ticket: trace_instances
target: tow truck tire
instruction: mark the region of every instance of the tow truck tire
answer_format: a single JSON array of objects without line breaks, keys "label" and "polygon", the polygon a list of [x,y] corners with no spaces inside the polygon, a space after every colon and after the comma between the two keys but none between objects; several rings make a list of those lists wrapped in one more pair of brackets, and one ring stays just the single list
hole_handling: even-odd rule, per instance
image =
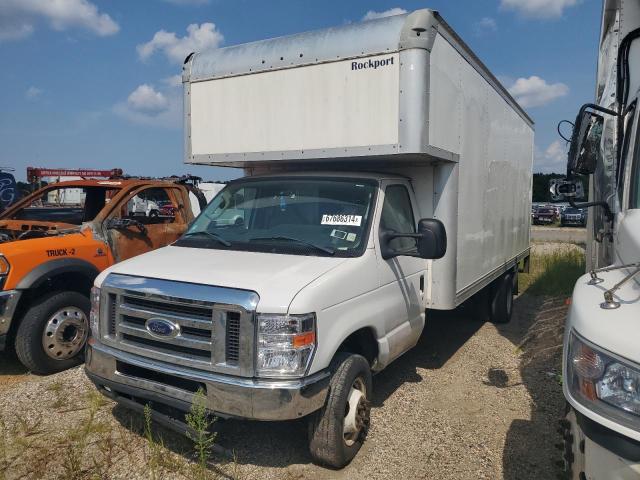
[{"label": "tow truck tire", "polygon": [[[90,301],[85,295],[71,291],[55,292],[36,301],[25,313],[18,327],[15,343],[16,354],[23,365],[36,374],[45,375],[65,370],[82,363],[83,348],[89,328],[88,322],[90,306]],[[44,351],[43,336],[48,334],[47,329],[53,327],[53,323],[57,323],[56,314],[65,315],[65,309],[78,313],[84,313],[84,319],[87,323],[85,333],[80,333],[82,337],[82,345],[76,345],[70,350],[64,351],[67,356],[71,350],[75,352],[71,358],[56,359],[51,357]]]},{"label": "tow truck tire", "polygon": [[513,305],[513,293],[514,287],[513,272],[508,272],[498,279],[495,282],[491,290],[490,317],[492,322],[500,324],[508,323],[512,319]]},{"label": "tow truck tire", "polygon": [[[331,369],[333,373],[331,378],[328,396],[324,407],[311,416],[309,423],[309,439],[310,453],[316,463],[338,469],[348,465],[358,452],[362,445],[368,432],[370,417],[370,404],[372,392],[372,383],[370,366],[367,360],[359,355],[347,353],[338,353],[332,363]],[[350,433],[345,429],[346,425],[355,423],[358,428]]]}]

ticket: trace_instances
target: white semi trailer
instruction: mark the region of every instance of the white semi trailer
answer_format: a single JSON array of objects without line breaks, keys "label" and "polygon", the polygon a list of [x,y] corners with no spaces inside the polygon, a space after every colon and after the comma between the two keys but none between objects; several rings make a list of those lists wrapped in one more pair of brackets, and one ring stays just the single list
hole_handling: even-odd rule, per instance
[{"label": "white semi trailer", "polygon": [[147,402],[177,412],[189,411],[196,390],[204,390],[210,410],[218,415],[262,420],[310,418],[310,449],[315,461],[335,467],[345,466],[357,453],[368,431],[373,376],[417,343],[425,325],[425,309],[451,310],[478,292],[495,322],[509,322],[519,263],[528,260],[533,136],[532,121],[505,89],[435,11],[421,10],[409,14],[197,53],[188,57],[183,68],[186,163],[245,168],[246,177],[231,182],[216,196],[177,243],[106,270],[95,282],[86,372],[101,392],[136,409]]},{"label": "white semi trailer", "polygon": [[640,351],[638,344],[640,329],[640,140],[638,100],[640,96],[640,0],[605,0],[600,37],[595,102],[582,107],[576,119],[568,160],[568,182],[560,189],[572,199],[575,194],[573,180],[576,174],[590,175],[590,208],[587,245],[587,273],[576,282],[571,308],[566,321],[563,365],[564,393],[569,405],[563,426],[566,464],[574,480],[593,480],[640,479]]}]

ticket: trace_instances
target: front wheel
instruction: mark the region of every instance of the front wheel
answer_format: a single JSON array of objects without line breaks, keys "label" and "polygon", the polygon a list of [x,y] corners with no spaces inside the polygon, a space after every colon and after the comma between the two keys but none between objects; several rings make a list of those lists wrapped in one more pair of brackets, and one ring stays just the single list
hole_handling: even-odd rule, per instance
[{"label": "front wheel", "polygon": [[82,353],[88,334],[88,314],[90,307],[89,298],[77,292],[66,291],[54,293],[35,302],[25,313],[17,331],[15,345],[17,355],[23,365],[36,374],[49,374],[68,369],[80,363]]},{"label": "front wheel", "polygon": [[314,460],[318,463],[335,468],[341,468],[347,465],[355,456],[364,442],[368,431],[370,420],[370,401],[372,393],[372,383],[370,367],[368,361],[360,355],[345,353],[338,353],[332,364],[332,375],[328,397],[325,406],[311,417],[309,425],[310,451]]}]

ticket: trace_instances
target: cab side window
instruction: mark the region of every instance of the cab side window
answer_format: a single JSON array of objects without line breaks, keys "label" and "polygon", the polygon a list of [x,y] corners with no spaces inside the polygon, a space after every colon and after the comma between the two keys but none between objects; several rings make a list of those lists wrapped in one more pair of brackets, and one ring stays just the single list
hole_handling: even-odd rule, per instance
[{"label": "cab side window", "polygon": [[[390,230],[399,233],[416,233],[415,221],[408,190],[402,185],[389,185],[385,191],[385,198],[381,215],[380,224],[380,230]],[[416,244],[415,239],[409,238],[395,238],[390,243],[390,247],[395,250],[406,250],[415,248]]]},{"label": "cab side window", "polygon": [[177,206],[173,204],[171,198],[166,189],[162,188],[149,188],[138,192],[133,196],[123,205],[121,214],[122,218],[128,218],[135,219],[145,224],[155,224],[174,223],[176,214]]}]

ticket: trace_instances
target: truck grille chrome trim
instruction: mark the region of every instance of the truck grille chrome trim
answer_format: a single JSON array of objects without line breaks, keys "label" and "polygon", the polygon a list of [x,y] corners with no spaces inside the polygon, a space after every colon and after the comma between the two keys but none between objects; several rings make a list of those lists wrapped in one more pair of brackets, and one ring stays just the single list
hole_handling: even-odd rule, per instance
[{"label": "truck grille chrome trim", "polygon": [[[133,354],[212,372],[251,377],[254,371],[255,329],[254,315],[259,297],[254,292],[188,283],[111,274],[105,280],[102,285],[103,292],[101,308],[100,337],[105,344]],[[150,330],[151,326],[160,327],[160,331]],[[162,328],[168,329],[165,333]]]}]

